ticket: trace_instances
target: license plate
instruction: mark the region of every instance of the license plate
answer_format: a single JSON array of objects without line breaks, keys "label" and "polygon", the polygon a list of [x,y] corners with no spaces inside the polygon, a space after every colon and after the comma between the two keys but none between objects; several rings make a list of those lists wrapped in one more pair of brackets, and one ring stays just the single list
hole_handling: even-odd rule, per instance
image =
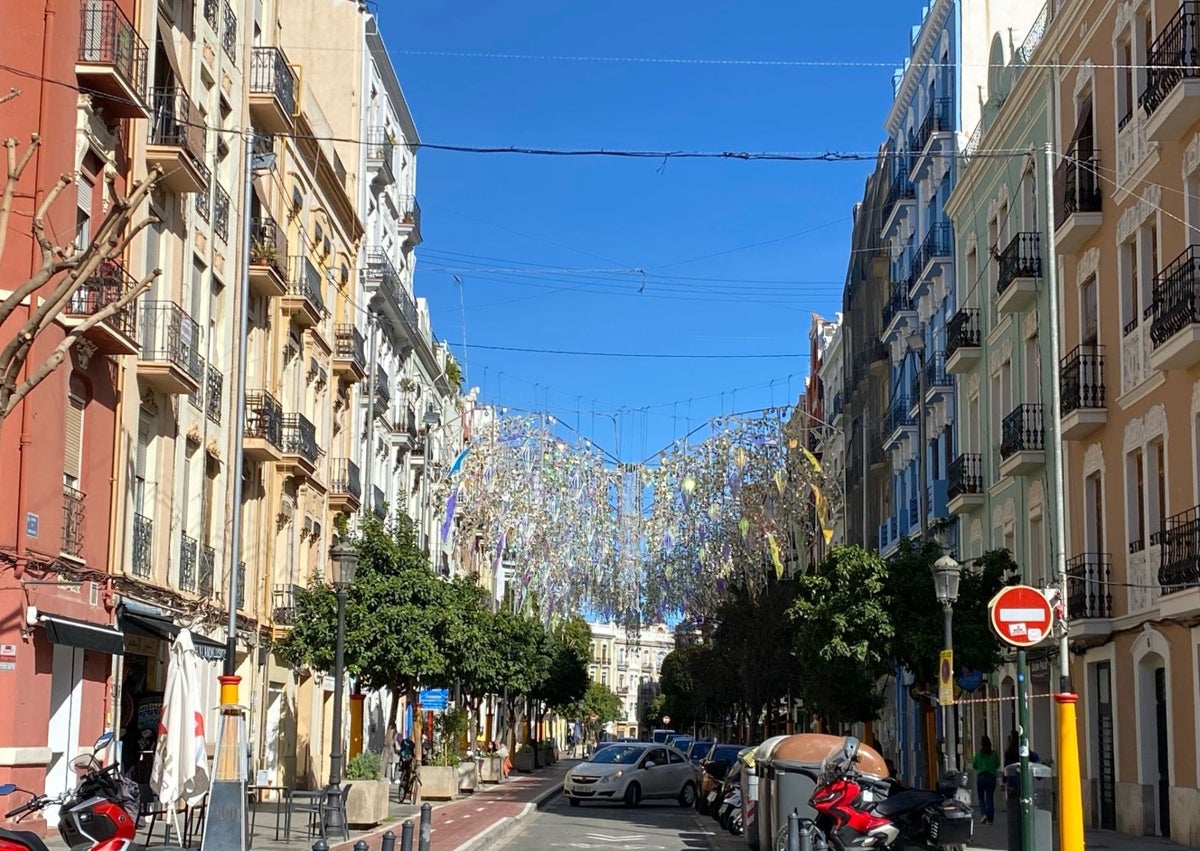
[{"label": "license plate", "polygon": [[718,793],[714,791],[708,794],[707,799],[709,803],[716,802]]}]

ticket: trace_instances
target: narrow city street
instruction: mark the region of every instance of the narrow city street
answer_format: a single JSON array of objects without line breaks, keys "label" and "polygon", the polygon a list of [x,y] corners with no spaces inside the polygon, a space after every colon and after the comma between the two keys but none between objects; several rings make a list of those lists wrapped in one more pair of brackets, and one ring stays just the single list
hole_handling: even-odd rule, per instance
[{"label": "narrow city street", "polygon": [[636,808],[608,805],[570,807],[566,798],[560,795],[550,800],[541,812],[529,820],[526,826],[499,847],[508,851],[541,851],[545,849],[609,849],[613,851],[682,851],[686,849],[706,849],[710,851],[741,851],[747,847],[743,839],[723,832],[713,820],[702,817],[692,808],[683,808],[671,801],[643,804]]}]

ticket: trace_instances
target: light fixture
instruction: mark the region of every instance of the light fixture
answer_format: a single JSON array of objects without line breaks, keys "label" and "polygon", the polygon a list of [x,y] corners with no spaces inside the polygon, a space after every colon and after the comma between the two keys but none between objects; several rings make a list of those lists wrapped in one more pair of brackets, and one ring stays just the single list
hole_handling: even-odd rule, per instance
[{"label": "light fixture", "polygon": [[934,579],[936,597],[943,606],[952,606],[958,598],[960,576],[962,567],[952,556],[944,555],[934,563],[932,568]]},{"label": "light fixture", "polygon": [[350,588],[356,572],[359,556],[357,548],[351,543],[343,541],[334,545],[330,548],[331,570],[331,579],[334,587],[339,589]]},{"label": "light fixture", "polygon": [[426,411],[423,417],[423,423],[426,425],[431,427],[440,424],[441,420],[440,414],[435,409],[433,406],[429,406]]},{"label": "light fixture", "polygon": [[924,335],[918,331],[908,335],[906,339],[907,344],[910,350],[917,353],[922,353],[925,348],[925,340]]}]

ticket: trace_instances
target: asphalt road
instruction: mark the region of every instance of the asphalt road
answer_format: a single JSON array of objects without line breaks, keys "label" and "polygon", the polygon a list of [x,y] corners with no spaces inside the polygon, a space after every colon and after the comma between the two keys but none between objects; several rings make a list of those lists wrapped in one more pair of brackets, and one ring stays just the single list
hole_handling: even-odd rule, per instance
[{"label": "asphalt road", "polygon": [[561,849],[604,849],[618,851],[749,851],[744,839],[727,834],[710,818],[700,816],[694,809],[681,807],[673,802],[651,802],[632,808],[608,804],[586,804],[572,809],[563,795],[558,795],[528,821],[526,826],[499,848],[505,851],[557,851]]}]

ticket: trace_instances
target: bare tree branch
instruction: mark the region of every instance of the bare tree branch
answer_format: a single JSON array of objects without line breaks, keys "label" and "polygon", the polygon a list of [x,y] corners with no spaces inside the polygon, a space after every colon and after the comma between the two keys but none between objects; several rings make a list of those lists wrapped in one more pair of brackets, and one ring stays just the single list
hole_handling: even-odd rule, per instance
[{"label": "bare tree branch", "polygon": [[16,189],[23,172],[40,144],[40,135],[33,134],[29,146],[18,161],[16,151],[19,141],[14,137],[7,138],[4,143],[6,150],[6,179],[3,195],[0,199],[0,258],[3,254],[8,230],[8,222]]},{"label": "bare tree branch", "polygon": [[9,92],[2,96],[0,96],[0,105],[14,99],[22,93],[20,89],[12,87]]}]

